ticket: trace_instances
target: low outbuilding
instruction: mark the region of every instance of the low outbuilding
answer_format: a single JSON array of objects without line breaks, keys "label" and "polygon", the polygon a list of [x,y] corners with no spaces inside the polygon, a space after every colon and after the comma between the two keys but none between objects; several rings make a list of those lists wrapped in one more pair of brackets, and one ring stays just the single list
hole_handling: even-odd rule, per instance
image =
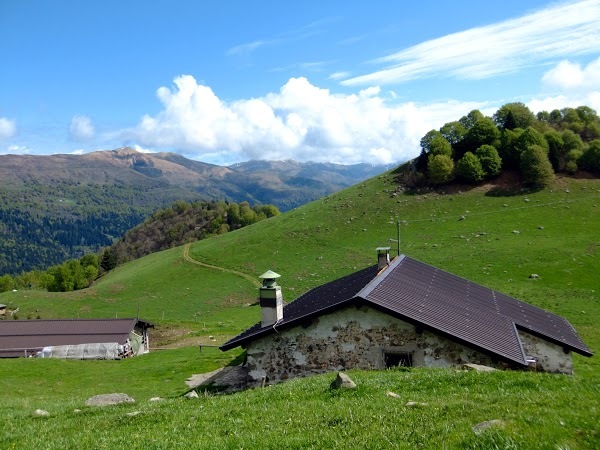
[{"label": "low outbuilding", "polygon": [[49,357],[75,359],[117,359],[129,357],[149,352],[149,342],[148,329],[155,327],[152,323],[135,318],[128,318],[114,319],[63,319],[41,320],[6,320],[0,321],[0,357]]}]

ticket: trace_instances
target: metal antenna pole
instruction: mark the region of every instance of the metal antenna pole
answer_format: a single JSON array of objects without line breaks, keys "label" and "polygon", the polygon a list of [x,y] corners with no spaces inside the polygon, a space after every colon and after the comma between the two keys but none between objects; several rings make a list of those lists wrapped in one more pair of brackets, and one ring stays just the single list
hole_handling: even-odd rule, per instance
[{"label": "metal antenna pole", "polygon": [[400,256],[400,226],[401,224],[399,219],[397,222],[397,248],[398,256]]}]

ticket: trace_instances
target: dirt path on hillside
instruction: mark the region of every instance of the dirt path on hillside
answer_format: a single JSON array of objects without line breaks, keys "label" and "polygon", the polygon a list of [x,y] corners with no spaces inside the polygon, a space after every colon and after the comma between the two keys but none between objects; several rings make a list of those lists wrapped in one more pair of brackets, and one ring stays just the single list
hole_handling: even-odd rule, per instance
[{"label": "dirt path on hillside", "polygon": [[224,272],[229,273],[242,277],[253,284],[254,286],[258,287],[262,286],[260,282],[254,278],[244,273],[234,270],[208,264],[198,261],[192,258],[189,253],[190,243],[184,245],[183,252],[183,256],[185,260],[191,263],[204,267]]}]

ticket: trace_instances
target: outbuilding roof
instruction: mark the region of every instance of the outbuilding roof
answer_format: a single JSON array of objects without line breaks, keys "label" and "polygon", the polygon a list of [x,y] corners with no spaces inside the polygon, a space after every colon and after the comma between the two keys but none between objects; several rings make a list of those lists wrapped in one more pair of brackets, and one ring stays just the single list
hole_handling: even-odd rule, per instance
[{"label": "outbuilding roof", "polygon": [[131,331],[137,326],[145,328],[153,327],[153,324],[134,318],[125,318],[121,319],[63,319],[41,320],[0,320],[0,357],[17,357],[33,354],[49,346],[89,344],[90,343],[113,343],[124,344],[127,340]]},{"label": "outbuilding roof", "polygon": [[290,327],[310,323],[311,319],[328,312],[354,304],[365,304],[406,321],[449,337],[468,345],[507,360],[526,365],[526,359],[517,329],[523,330],[586,356],[592,356],[591,352],[567,320],[559,316],[411,258],[402,255],[392,261],[388,267],[379,272],[377,266],[372,266],[313,289],[284,307],[283,318],[275,326],[261,327],[260,322],[221,346],[221,350],[227,350]]}]

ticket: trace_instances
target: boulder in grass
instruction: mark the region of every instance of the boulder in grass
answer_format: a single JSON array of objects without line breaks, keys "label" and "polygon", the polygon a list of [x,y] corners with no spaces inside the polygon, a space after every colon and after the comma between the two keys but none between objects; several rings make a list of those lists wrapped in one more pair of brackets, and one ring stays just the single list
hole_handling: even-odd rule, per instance
[{"label": "boulder in grass", "polygon": [[33,416],[36,417],[47,417],[50,415],[49,412],[41,409],[38,409],[33,412]]},{"label": "boulder in grass", "polygon": [[333,389],[355,389],[357,386],[349,376],[342,372],[339,372],[335,380],[331,383],[330,388]]}]

